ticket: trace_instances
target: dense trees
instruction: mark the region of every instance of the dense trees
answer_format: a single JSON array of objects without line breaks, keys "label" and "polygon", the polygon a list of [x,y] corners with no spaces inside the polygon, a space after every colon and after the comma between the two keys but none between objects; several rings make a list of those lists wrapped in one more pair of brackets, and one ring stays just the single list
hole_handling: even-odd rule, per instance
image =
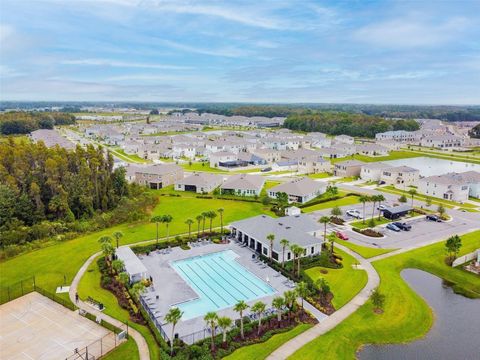
[{"label": "dense trees", "polygon": [[469,136],[473,138],[480,138],[480,124],[478,124],[469,131]]},{"label": "dense trees", "polygon": [[[85,149],[78,147],[72,152],[59,147],[48,148],[41,142],[36,144],[24,142],[16,143],[11,140],[0,144],[0,230],[1,246],[42,238],[67,231],[68,225],[76,221],[89,219],[98,212],[104,212],[116,208],[132,191],[141,192],[126,182],[124,168],[113,169],[113,157],[109,154],[105,155],[103,149],[90,146]],[[117,214],[117,219],[122,219],[123,215]],[[101,220],[106,222],[107,216]],[[127,205],[123,204],[127,210]]]},{"label": "dense trees", "polygon": [[340,112],[319,112],[305,111],[304,113],[291,115],[285,120],[284,127],[294,130],[298,130],[310,132],[321,132],[333,135],[338,135],[343,134],[352,136],[369,137],[374,137],[376,133],[384,132],[390,130],[415,130],[419,129],[419,124],[413,120],[388,120],[378,117],[360,114],[355,114]]},{"label": "dense trees", "polygon": [[0,114],[0,133],[5,135],[18,134],[26,134],[38,129],[52,129],[56,125],[67,125],[75,123],[75,118],[73,115],[61,112],[9,112]]}]

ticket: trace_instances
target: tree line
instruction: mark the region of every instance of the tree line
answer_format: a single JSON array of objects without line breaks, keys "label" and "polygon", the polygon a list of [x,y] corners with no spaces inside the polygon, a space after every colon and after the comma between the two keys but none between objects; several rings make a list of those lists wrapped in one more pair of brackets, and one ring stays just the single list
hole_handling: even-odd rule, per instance
[{"label": "tree line", "polygon": [[26,134],[39,129],[52,129],[56,125],[70,125],[75,123],[75,117],[70,114],[62,112],[29,112],[19,111],[17,112],[8,112],[0,114],[0,133],[4,135]]},{"label": "tree line", "polygon": [[[85,150],[79,146],[72,152],[60,147],[48,148],[41,142],[36,144],[27,142],[16,143],[10,138],[9,141],[0,144],[0,246],[21,243],[25,241],[34,240],[69,230],[70,224],[85,221],[99,214],[103,214],[102,221],[108,226],[109,220],[104,212],[114,209],[120,204],[133,213],[133,205],[123,200],[131,196],[134,203],[144,190],[126,182],[124,168],[113,169],[113,157],[101,148],[89,145]],[[116,218],[125,220],[126,215],[118,213]]]},{"label": "tree line", "polygon": [[304,113],[291,115],[286,119],[283,126],[289,129],[310,132],[320,132],[332,135],[339,135],[343,134],[358,137],[365,137],[374,138],[375,134],[391,130],[405,130],[410,131],[419,129],[419,124],[413,120],[388,120],[378,117],[360,114],[354,114],[343,112],[319,112],[305,111]]}]

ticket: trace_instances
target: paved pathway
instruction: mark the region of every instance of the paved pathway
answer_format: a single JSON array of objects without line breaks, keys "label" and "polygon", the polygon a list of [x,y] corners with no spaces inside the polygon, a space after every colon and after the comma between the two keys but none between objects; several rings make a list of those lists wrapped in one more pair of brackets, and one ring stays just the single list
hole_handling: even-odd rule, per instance
[{"label": "paved pathway", "polygon": [[[88,267],[94,260],[98,256],[102,253],[98,252],[90,257],[83,265],[77,273],[70,286],[69,295],[71,301],[75,304],[75,295],[77,292],[78,285],[81,279]],[[135,341],[138,347],[139,354],[141,360],[150,360],[150,355],[147,343],[142,335],[137,331],[129,326],[129,334]],[[124,324],[120,321],[95,309],[91,306],[80,300],[76,304],[78,307],[101,318],[115,326],[122,327]]]},{"label": "paved pathway", "polygon": [[368,277],[368,281],[365,287],[348,303],[328,317],[312,328],[289,341],[285,343],[271,354],[267,359],[285,359],[299,349],[322,334],[324,334],[335,327],[341,322],[353,313],[369,299],[372,290],[376,288],[379,284],[379,278],[378,274],[369,261],[359,255],[351,250],[339,244],[336,244],[337,247],[354,257],[367,272]]}]

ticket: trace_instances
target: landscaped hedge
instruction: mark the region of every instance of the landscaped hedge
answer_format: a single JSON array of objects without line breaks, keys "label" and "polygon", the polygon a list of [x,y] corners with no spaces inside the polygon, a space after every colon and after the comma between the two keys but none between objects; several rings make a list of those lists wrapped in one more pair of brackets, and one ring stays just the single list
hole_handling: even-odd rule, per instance
[{"label": "landscaped hedge", "polygon": [[323,198],[319,199],[310,201],[304,204],[297,204],[296,206],[300,208],[305,208],[319,204],[327,202],[341,199],[348,196],[360,196],[359,194],[355,193],[347,193],[347,194],[340,196],[342,195],[331,196],[333,197]]},{"label": "landscaped hedge", "polygon": [[353,226],[352,230],[363,235],[376,238],[383,237],[383,234],[380,233],[374,230],[368,228],[366,229],[361,230],[361,229],[354,227]]}]

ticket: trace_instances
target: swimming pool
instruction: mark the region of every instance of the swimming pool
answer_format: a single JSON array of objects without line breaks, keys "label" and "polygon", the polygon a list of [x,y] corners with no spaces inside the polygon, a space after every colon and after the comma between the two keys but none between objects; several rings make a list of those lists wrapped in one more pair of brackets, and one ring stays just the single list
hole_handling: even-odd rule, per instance
[{"label": "swimming pool", "polygon": [[184,312],[182,320],[186,320],[203,315],[210,311],[216,311],[233,306],[240,300],[249,301],[274,294],[276,290],[238,263],[235,259],[239,256],[232,249],[200,256],[198,256],[172,262],[172,266],[177,272],[197,294],[199,297],[176,305]]}]

